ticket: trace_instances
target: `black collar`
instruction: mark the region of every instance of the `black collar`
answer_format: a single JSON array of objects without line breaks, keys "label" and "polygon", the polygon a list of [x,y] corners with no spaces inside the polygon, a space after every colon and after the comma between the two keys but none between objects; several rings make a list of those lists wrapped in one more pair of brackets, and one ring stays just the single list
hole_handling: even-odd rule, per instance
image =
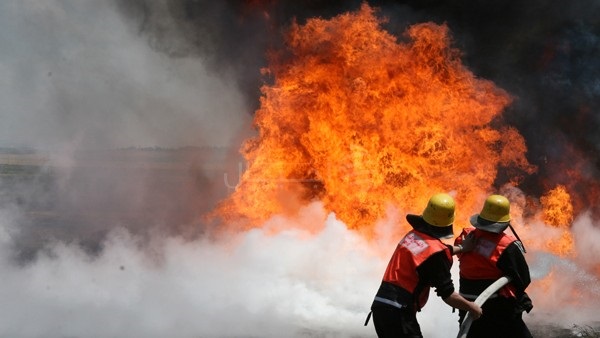
[{"label": "black collar", "polygon": [[407,214],[406,219],[411,226],[416,230],[424,233],[433,237],[440,239],[446,239],[454,237],[453,229],[452,225],[444,227],[440,227],[431,225],[424,220],[421,215]]}]

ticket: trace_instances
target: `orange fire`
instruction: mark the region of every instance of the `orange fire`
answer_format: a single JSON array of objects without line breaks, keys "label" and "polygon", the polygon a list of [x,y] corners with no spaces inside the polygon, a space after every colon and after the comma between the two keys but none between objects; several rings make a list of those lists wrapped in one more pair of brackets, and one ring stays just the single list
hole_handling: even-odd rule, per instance
[{"label": "orange fire", "polygon": [[217,214],[224,219],[246,220],[245,227],[259,226],[274,214],[292,215],[310,201],[318,200],[351,228],[369,234],[377,220],[384,217],[388,206],[393,205],[406,212],[420,214],[428,199],[434,192],[451,192],[458,204],[457,219],[459,223],[480,210],[483,197],[492,191],[498,168],[505,166],[512,175],[511,182],[517,184],[521,176],[536,171],[525,157],[526,149],[524,139],[516,130],[502,123],[501,113],[511,102],[511,96],[488,80],[478,78],[461,63],[459,50],[452,47],[448,27],[431,23],[418,24],[409,28],[401,41],[381,28],[384,20],[376,17],[374,9],[365,4],[356,12],[342,14],[329,20],[314,18],[301,25],[293,24],[286,38],[287,50],[271,55],[271,64],[264,72],[272,77],[274,83],[262,86],[261,107],[256,111],[255,120],[258,136],[247,141],[241,150],[249,164],[233,194],[218,207]]},{"label": "orange fire", "polygon": [[564,186],[557,186],[555,189],[551,190],[540,198],[543,210],[543,219],[546,224],[558,227],[569,227],[573,220],[573,208],[570,195]]},{"label": "orange fire", "polygon": [[573,220],[573,208],[570,195],[564,186],[557,186],[556,188],[551,190],[541,197],[540,200],[542,207],[542,218],[545,224],[560,228],[562,229],[562,234],[558,240],[547,242],[547,247],[553,252],[563,255],[571,253],[573,248],[573,238],[569,230]]}]

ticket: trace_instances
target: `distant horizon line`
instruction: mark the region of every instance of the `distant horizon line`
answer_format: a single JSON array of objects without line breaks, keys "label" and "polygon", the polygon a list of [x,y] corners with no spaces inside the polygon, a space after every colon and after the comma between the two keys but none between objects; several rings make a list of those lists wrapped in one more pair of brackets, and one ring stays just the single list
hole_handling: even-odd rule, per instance
[{"label": "distant horizon line", "polygon": [[[220,149],[224,150],[237,148],[232,146],[207,145],[203,146],[195,146],[189,145],[187,146],[168,147],[166,146],[129,146],[123,147],[101,148],[86,148],[76,149],[76,151],[100,151],[123,150],[152,151],[167,151],[188,150],[195,149],[202,150],[209,149],[213,150]],[[8,145],[6,146],[0,145],[0,153],[8,154],[29,154],[33,153],[64,150],[64,148],[57,147],[53,148],[48,147],[44,148],[30,146]]]}]

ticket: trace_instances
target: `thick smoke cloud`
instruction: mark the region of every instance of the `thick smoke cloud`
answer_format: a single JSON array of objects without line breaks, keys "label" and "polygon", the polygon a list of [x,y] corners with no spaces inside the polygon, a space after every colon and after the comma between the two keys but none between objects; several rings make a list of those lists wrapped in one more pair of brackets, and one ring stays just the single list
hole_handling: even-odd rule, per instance
[{"label": "thick smoke cloud", "polygon": [[[0,91],[0,147],[35,152],[21,156],[2,153],[2,174],[8,174],[0,178],[0,201],[3,208],[13,210],[13,217],[19,217],[19,234],[14,236],[20,256],[28,256],[50,238],[84,243],[94,251],[101,247],[99,242],[116,223],[136,232],[157,228],[196,231],[198,217],[226,194],[228,188],[223,184],[224,164],[237,150],[241,141],[249,131],[251,116],[242,93],[236,89],[233,73],[226,70],[217,73],[208,70],[204,58],[193,56],[174,58],[151,47],[130,24],[131,19],[123,17],[113,1],[3,1],[0,5]],[[140,151],[134,149],[183,149],[178,152]]]},{"label": "thick smoke cloud", "polygon": [[247,119],[248,111],[243,105],[239,92],[233,89],[228,73],[208,73],[201,58],[173,58],[155,51],[129,27],[110,1],[4,1],[0,6],[0,42],[3,47],[0,53],[0,97],[2,101],[0,133],[0,144],[56,149],[65,147],[102,149],[135,146],[145,147],[216,146],[231,146]]},{"label": "thick smoke cloud", "polygon": [[[0,233],[0,272],[4,277],[0,297],[4,305],[0,311],[0,337],[306,337],[353,337],[370,336],[372,328],[361,326],[370,304],[371,291],[379,282],[363,278],[383,269],[383,264],[360,236],[347,230],[344,224],[327,215],[318,203],[308,207],[298,219],[275,218],[268,222],[267,228],[289,227],[292,223],[299,229],[286,231],[274,236],[263,230],[234,235],[227,240],[216,243],[205,239],[191,242],[174,237],[150,243],[122,229],[113,230],[104,243],[106,249],[92,257],[78,246],[57,242],[46,247],[44,253],[24,266],[17,266],[7,259],[7,244],[10,240],[10,224],[3,221]],[[310,223],[323,225],[317,236],[300,229]]]}]

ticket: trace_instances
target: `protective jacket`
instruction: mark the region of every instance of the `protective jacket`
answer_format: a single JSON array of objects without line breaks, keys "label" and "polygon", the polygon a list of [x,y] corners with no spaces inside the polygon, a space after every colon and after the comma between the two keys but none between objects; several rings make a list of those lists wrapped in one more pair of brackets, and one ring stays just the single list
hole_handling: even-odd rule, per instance
[{"label": "protective jacket", "polygon": [[[497,263],[501,256],[508,246],[518,241],[514,236],[502,232],[498,234],[481,230],[474,228],[466,228],[459,237],[454,241],[457,245],[461,243],[463,237],[473,232],[477,240],[477,244],[473,250],[469,253],[458,255],[460,267],[460,294],[467,299],[474,300],[484,290],[495,281],[506,274],[506,273],[499,268]],[[510,283],[498,291],[498,294],[507,298],[518,298],[517,291],[513,283]]]},{"label": "protective jacket", "polygon": [[398,308],[409,307],[417,311],[421,309],[427,301],[431,285],[425,283],[418,277],[417,268],[430,257],[435,254],[443,251],[449,262],[449,267],[452,263],[452,257],[449,247],[436,238],[422,232],[415,230],[411,230],[399,243],[389,262],[383,277],[382,283],[376,295],[374,302],[374,306],[381,303],[393,306]]}]

